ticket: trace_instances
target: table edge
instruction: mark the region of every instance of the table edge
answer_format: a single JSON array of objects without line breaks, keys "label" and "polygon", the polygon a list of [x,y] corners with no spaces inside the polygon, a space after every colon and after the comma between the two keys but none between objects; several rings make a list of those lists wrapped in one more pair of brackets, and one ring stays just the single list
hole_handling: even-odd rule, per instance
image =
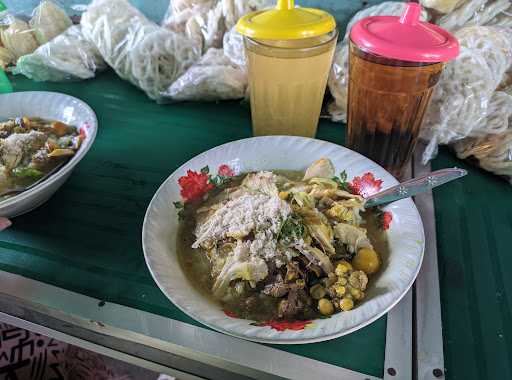
[{"label": "table edge", "polygon": [[97,345],[102,347],[197,376],[215,379],[238,379],[242,377],[264,379],[288,378],[301,379],[308,379],[321,376],[351,380],[377,380],[378,378],[354,371],[230,336],[136,309],[113,303],[100,303],[100,300],[0,270],[0,312],[28,323],[26,327],[35,325],[47,328],[50,335],[54,331],[68,337]]}]

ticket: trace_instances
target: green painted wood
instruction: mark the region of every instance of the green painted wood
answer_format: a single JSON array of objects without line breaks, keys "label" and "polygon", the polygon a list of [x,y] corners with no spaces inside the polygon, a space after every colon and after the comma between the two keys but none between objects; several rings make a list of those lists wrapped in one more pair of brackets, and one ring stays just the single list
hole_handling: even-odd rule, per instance
[{"label": "green painted wood", "polygon": [[448,379],[512,379],[512,278],[511,274],[512,262],[510,239],[512,235],[512,187],[504,180],[457,160],[447,149],[441,149],[439,158],[433,162],[433,169],[454,166],[463,167],[469,171],[469,176],[440,188],[434,192],[436,215],[445,359]]},{"label": "green painted wood", "polygon": [[[12,86],[7,76],[4,71],[0,68],[0,94],[3,93],[8,93],[13,91]],[[2,5],[0,2],[0,6]]]},{"label": "green painted wood", "polygon": [[[223,143],[251,136],[250,110],[237,102],[209,103],[186,103],[162,106],[151,101],[142,93],[109,71],[92,80],[78,83],[60,84],[43,84],[30,81],[19,76],[10,78],[16,91],[43,90],[63,92],[84,100],[96,111],[99,122],[99,131],[95,144],[64,186],[46,204],[26,215],[15,218],[13,227],[0,235],[0,269],[103,300],[147,311],[195,325],[199,325],[176,308],[158,289],[145,265],[141,244],[141,229],[145,210],[158,186],[179,166],[199,153]],[[383,371],[386,317],[355,333],[329,342],[298,346],[276,346],[276,348],[382,378]],[[344,126],[322,120],[318,134],[319,138],[337,143],[344,143]]]}]

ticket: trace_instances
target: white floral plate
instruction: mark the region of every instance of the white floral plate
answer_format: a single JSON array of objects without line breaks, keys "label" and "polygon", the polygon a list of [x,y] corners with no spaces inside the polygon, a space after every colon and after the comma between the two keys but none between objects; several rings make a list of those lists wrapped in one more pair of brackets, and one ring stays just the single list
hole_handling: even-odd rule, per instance
[{"label": "white floral plate", "polygon": [[393,213],[393,221],[388,231],[389,257],[385,259],[380,274],[371,279],[366,299],[351,311],[336,314],[329,318],[314,320],[307,324],[288,326],[287,330],[281,326],[257,325],[252,321],[230,317],[224,313],[220,306],[197,291],[191,284],[179,264],[176,249],[178,222],[173,202],[181,200],[178,179],[186,174],[187,170],[198,171],[207,165],[214,170],[224,164],[228,164],[240,172],[274,169],[293,170],[303,170],[315,160],[324,157],[331,159],[339,173],[345,169],[349,179],[370,172],[383,181],[383,188],[397,184],[396,179],[377,164],[357,153],[332,143],[307,138],[283,136],[270,136],[245,139],[225,144],[198,155],[180,167],[162,184],[149,205],[144,222],[142,236],[143,248],[147,264],[154,279],[166,296],[182,311],[211,328],[231,335],[263,343],[294,344],[317,342],[332,339],[357,330],[373,322],[390,310],[406,293],[417,276],[422,262],[424,249],[424,233],[421,218],[412,200],[408,199],[395,202],[384,209]]}]

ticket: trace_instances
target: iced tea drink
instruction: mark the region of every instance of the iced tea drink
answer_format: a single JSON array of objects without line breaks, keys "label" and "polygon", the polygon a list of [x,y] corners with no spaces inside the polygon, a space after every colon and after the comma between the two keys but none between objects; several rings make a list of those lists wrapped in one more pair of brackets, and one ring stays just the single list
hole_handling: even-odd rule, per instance
[{"label": "iced tea drink", "polygon": [[395,176],[400,177],[406,164],[410,159],[416,144],[420,128],[434,88],[438,81],[443,69],[444,63],[429,63],[413,62],[391,59],[363,51],[351,42],[349,62],[349,94],[347,146],[378,163]]},{"label": "iced tea drink", "polygon": [[399,178],[405,166],[409,160],[415,147],[421,125],[433,91],[441,75],[445,63],[457,57],[459,53],[459,43],[451,33],[438,26],[421,20],[422,10],[420,4],[411,2],[406,4],[400,17],[392,16],[370,16],[355,23],[350,32],[348,114],[347,142],[348,146],[375,161]]}]

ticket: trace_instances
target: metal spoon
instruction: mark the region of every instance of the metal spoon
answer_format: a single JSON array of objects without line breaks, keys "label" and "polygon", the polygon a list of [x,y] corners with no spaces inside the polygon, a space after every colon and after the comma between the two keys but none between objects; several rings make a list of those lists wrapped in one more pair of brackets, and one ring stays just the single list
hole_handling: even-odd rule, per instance
[{"label": "metal spoon", "polygon": [[456,168],[449,168],[432,172],[426,175],[409,180],[370,196],[366,198],[365,208],[367,208],[389,203],[405,198],[411,197],[431,190],[436,187],[467,175],[467,170]]},{"label": "metal spoon", "polygon": [[45,180],[55,173],[67,163],[67,161],[63,162],[62,162],[39,179],[35,182],[27,186],[8,189],[0,193],[0,199],[6,196],[12,196],[23,192],[29,190]]}]

